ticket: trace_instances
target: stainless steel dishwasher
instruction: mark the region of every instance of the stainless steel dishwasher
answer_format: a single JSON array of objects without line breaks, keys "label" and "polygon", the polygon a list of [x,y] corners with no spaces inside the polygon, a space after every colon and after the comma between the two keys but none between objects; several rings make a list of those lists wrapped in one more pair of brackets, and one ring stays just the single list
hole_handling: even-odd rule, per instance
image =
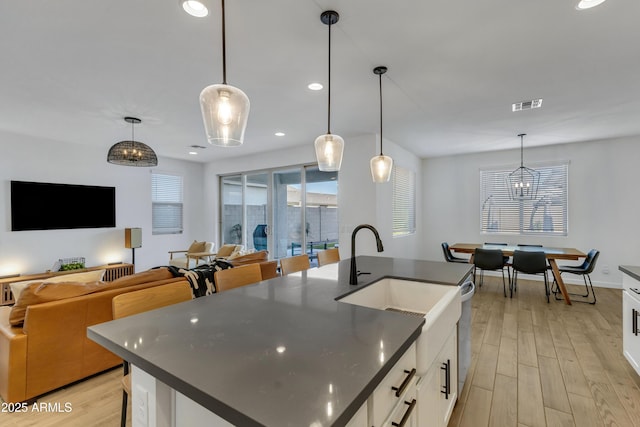
[{"label": "stainless steel dishwasher", "polygon": [[462,305],[461,312],[461,316],[458,322],[457,330],[458,344],[458,396],[460,396],[471,362],[472,353],[471,350],[471,299],[475,292],[475,286],[470,276],[461,286],[461,299]]}]

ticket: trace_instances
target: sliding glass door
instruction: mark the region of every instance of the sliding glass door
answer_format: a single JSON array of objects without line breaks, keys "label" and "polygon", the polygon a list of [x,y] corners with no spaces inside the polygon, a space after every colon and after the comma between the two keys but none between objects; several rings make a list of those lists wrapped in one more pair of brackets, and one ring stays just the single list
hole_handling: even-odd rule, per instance
[{"label": "sliding glass door", "polygon": [[338,211],[337,206],[338,176],[337,172],[320,172],[316,166],[299,166],[283,169],[245,173],[237,175],[221,177],[221,221],[220,225],[221,241],[227,243],[243,244],[247,250],[268,250],[270,260],[306,253],[310,256],[312,265],[316,265],[317,251],[337,246],[338,238]]}]

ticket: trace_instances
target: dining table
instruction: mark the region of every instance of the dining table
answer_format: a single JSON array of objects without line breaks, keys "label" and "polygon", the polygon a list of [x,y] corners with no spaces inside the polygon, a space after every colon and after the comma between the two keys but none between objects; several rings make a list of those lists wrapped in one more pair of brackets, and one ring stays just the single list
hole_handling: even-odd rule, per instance
[{"label": "dining table", "polygon": [[578,260],[587,256],[584,252],[574,248],[563,248],[540,246],[512,245],[472,243],[456,243],[450,246],[450,250],[455,252],[471,254],[469,262],[473,264],[473,255],[476,248],[491,249],[497,249],[501,250],[504,256],[513,256],[514,251],[518,250],[529,251],[541,251],[545,253],[548,262],[557,285],[567,305],[571,305],[571,299],[563,280],[557,264],[557,260]]}]

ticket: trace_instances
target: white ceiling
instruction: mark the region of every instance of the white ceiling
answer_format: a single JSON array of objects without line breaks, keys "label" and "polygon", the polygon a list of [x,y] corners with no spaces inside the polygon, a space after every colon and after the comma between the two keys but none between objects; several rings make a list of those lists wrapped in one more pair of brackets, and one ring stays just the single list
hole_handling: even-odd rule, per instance
[{"label": "white ceiling", "polygon": [[[191,157],[188,145],[207,145],[197,96],[205,86],[222,81],[220,1],[213,0],[211,16],[198,19],[184,13],[176,0],[26,0],[0,2],[0,131],[103,147],[105,156],[110,146],[131,136],[130,125],[122,120],[127,114],[144,120],[135,130],[135,139],[147,143],[161,156],[205,162],[225,158],[307,144],[326,131],[327,91],[313,92],[306,87],[311,81],[327,82],[327,26],[320,22],[320,12],[332,8],[340,13],[340,20],[332,29],[332,132],[346,138],[379,131],[378,79],[371,70],[379,64],[390,68],[383,78],[384,108],[384,137],[423,157],[520,147],[518,133],[527,133],[524,147],[634,135],[640,135],[640,42],[640,0],[611,0],[593,9],[577,12],[574,0],[387,0],[227,0],[227,82],[244,90],[252,102],[244,146],[237,148],[210,147]],[[542,109],[511,113],[511,103],[543,97]],[[284,137],[273,136],[276,131],[286,132]]]}]

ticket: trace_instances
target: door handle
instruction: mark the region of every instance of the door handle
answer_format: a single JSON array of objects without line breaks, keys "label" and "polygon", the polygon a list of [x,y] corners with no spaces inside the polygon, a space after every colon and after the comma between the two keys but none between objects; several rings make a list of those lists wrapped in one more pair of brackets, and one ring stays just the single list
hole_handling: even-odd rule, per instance
[{"label": "door handle", "polygon": [[442,363],[441,370],[445,370],[445,382],[444,389],[440,392],[445,395],[445,399],[449,400],[448,399],[451,392],[450,375],[450,358],[449,360],[448,358],[446,363]]}]

